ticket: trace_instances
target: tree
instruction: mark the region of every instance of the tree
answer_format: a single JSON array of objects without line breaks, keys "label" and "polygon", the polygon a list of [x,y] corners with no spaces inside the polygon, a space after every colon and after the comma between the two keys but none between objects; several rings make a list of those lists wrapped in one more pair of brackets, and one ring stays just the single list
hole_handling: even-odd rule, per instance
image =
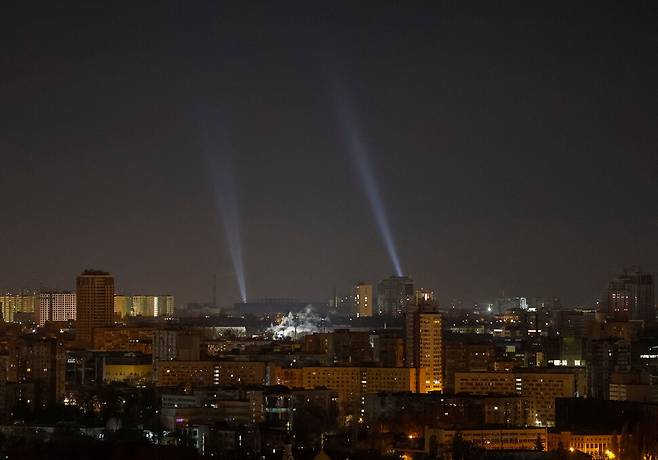
[{"label": "tree", "polygon": [[561,460],[563,460],[567,458],[567,452],[561,439],[560,439],[557,446],[556,451],[556,457]]},{"label": "tree", "polygon": [[620,448],[618,436],[614,430],[612,436],[609,450],[618,458],[620,457]]},{"label": "tree", "polygon": [[544,451],[544,445],[540,436],[538,433],[535,442],[535,450],[538,451]]},{"label": "tree", "polygon": [[618,458],[621,460],[630,460],[629,455],[631,448],[631,443],[629,431],[629,424],[625,423],[622,429],[620,437],[619,446],[619,451]]},{"label": "tree", "polygon": [[436,435],[432,435],[429,440],[429,452],[430,458],[437,458],[438,456],[438,448],[439,446]]}]

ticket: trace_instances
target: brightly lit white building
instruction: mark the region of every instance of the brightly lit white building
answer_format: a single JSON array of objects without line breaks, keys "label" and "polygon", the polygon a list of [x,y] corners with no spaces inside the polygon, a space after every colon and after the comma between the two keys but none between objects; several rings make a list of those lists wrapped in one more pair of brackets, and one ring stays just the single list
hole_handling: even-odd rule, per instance
[{"label": "brightly lit white building", "polygon": [[39,326],[43,326],[48,321],[67,321],[76,319],[76,293],[68,292],[43,292],[39,294],[37,322]]}]

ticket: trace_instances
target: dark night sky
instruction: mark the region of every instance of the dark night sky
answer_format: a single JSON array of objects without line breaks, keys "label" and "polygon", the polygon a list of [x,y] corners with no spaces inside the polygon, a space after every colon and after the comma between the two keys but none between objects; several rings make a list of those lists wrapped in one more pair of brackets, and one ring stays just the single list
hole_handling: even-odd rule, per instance
[{"label": "dark night sky", "polygon": [[76,273],[89,266],[114,272],[120,291],[173,292],[180,302],[209,300],[211,273],[219,272],[219,300],[232,303],[238,296],[205,157],[211,151],[216,127],[223,118],[231,137],[249,297],[286,296],[324,300],[335,285],[343,292],[356,280],[374,281],[393,272],[337,124],[327,89],[338,77],[349,90],[369,150],[404,268],[421,285],[436,289],[445,304],[455,297],[475,300],[496,296],[503,288],[508,295],[559,295],[568,303],[593,302],[610,277],[626,265],[641,263],[655,273],[658,263],[658,20],[654,2],[621,2],[608,8],[597,2],[575,8],[570,2],[512,6],[404,3],[408,8],[381,3],[279,2],[97,2],[4,4],[0,22],[0,149],[2,176],[0,183],[0,288],[44,285],[72,289]]}]

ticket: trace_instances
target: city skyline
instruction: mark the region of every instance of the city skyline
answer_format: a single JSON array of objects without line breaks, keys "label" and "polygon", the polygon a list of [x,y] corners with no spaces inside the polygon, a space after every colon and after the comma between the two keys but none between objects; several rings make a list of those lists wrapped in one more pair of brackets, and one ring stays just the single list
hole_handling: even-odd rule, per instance
[{"label": "city skyline", "polygon": [[366,2],[69,1],[7,3],[0,14],[0,167],[0,458],[121,460],[612,460],[658,459],[658,218],[658,9],[654,3]]}]

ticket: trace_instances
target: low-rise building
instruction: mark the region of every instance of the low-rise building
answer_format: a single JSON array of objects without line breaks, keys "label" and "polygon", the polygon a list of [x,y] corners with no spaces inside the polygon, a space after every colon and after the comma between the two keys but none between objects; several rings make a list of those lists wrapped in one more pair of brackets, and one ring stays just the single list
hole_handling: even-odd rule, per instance
[{"label": "low-rise building", "polygon": [[460,435],[462,440],[478,447],[488,450],[536,450],[539,445],[546,449],[547,439],[547,432],[545,428],[526,428],[521,427],[517,428],[490,428],[455,430],[436,428],[426,428],[425,433],[425,451],[429,453],[431,445],[435,443],[449,450],[451,449],[455,437]]},{"label": "low-rise building", "polygon": [[608,458],[607,451],[609,452],[614,444],[613,438],[617,437],[616,443],[618,447],[621,436],[618,434],[607,433],[603,434],[583,432],[558,431],[548,433],[548,442],[547,446],[549,451],[561,448],[571,451],[579,451],[598,459]]}]

